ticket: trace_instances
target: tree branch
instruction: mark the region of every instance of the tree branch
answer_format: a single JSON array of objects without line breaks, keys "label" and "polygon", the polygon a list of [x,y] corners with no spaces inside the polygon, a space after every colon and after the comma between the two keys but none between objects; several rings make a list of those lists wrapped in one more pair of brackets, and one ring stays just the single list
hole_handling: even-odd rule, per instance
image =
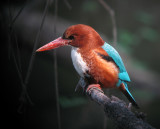
[{"label": "tree branch", "polygon": [[154,127],[153,127],[146,122],[141,119],[143,118],[139,118],[126,106],[125,102],[114,96],[111,97],[111,99],[104,94],[103,91],[95,87],[94,87],[90,89],[86,93],[89,97],[90,99],[103,106],[104,110],[105,113],[108,118],[110,118],[115,121],[116,125],[121,129],[121,128],[126,129],[154,129]]},{"label": "tree branch", "polygon": [[[86,90],[86,95],[89,96],[90,99],[94,101],[100,105],[104,108],[104,111],[107,117],[115,121],[116,125],[118,128],[119,129],[154,129],[154,127],[153,127],[143,120],[140,113],[137,115],[132,112],[131,109],[130,104],[128,107],[125,102],[114,96],[113,96],[110,98],[105,95],[103,91],[96,87],[93,87],[88,90]],[[78,87],[83,87],[81,88],[86,89],[87,84],[88,84],[86,79],[80,78],[80,79],[77,85],[76,89],[76,91]]]}]

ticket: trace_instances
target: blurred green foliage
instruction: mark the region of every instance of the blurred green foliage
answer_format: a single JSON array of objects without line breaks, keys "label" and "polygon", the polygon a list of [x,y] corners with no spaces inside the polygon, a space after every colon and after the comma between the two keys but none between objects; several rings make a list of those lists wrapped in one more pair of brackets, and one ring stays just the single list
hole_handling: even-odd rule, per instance
[{"label": "blurred green foliage", "polygon": [[[156,52],[155,46],[157,46],[160,39],[159,36],[160,31],[156,28],[155,27],[154,22],[155,24],[155,17],[149,13],[148,13],[144,11],[137,10],[134,14],[134,21],[137,26],[138,27],[134,28],[132,26],[132,29],[128,28],[122,28],[118,29],[118,39],[119,43],[118,43],[123,51],[127,52],[126,53],[131,55],[135,57],[134,63],[136,67],[137,66],[146,69],[150,67],[146,66],[151,62],[152,57],[154,57],[156,58],[158,56],[157,54],[154,56],[154,52],[155,54]],[[148,52],[148,48],[150,51],[150,59],[145,56],[145,53]],[[156,67],[152,67],[150,68],[154,68],[158,70]],[[151,66],[155,65],[154,64],[153,62]]]},{"label": "blurred green foliage", "polygon": [[140,90],[141,89],[137,89],[134,91],[136,98],[139,98],[139,101],[143,101],[143,103],[150,102],[155,98],[155,94],[154,93],[147,90],[142,89]]},{"label": "blurred green foliage", "polygon": [[142,23],[146,25],[152,25],[154,22],[154,17],[150,14],[143,11],[137,11],[135,14],[135,20],[137,20],[137,21]]},{"label": "blurred green foliage", "polygon": [[83,2],[82,9],[82,11],[87,12],[93,12],[91,13],[96,12],[98,12],[96,11],[100,8],[99,7],[96,1],[85,1],[87,2]]},{"label": "blurred green foliage", "polygon": [[137,45],[138,45],[142,42],[144,41],[152,43],[155,43],[159,41],[159,32],[154,28],[153,28],[152,24],[154,24],[154,17],[151,15],[145,12],[140,11],[140,13],[138,10],[138,14],[136,11],[135,16],[135,23],[136,21],[141,23],[143,24],[139,26],[136,30],[126,29],[123,28],[123,29],[120,28],[118,32],[118,36],[120,44],[121,45],[125,47],[130,47],[131,50],[129,51],[132,51],[132,46]]},{"label": "blurred green foliage", "polygon": [[148,64],[145,63],[136,59],[135,57],[133,60],[132,58],[132,64],[135,68],[139,69],[143,70],[141,69],[145,70],[149,69]]},{"label": "blurred green foliage", "polygon": [[133,49],[132,50],[132,46],[137,45],[138,45],[139,42],[140,44],[140,39],[136,34],[129,31],[130,30],[120,29],[118,33],[119,35],[119,43],[125,50],[128,54],[132,53]]},{"label": "blurred green foliage", "polygon": [[143,39],[148,41],[149,42],[155,43],[158,42],[159,38],[159,34],[158,31],[150,27],[144,26],[146,27],[143,27],[139,28],[139,33],[140,35]]},{"label": "blurred green foliage", "polygon": [[64,108],[71,108],[77,106],[81,106],[82,104],[86,104],[87,102],[86,98],[80,97],[75,97],[75,96],[72,98],[71,98],[64,96],[60,96],[60,97],[59,101],[61,106]]}]

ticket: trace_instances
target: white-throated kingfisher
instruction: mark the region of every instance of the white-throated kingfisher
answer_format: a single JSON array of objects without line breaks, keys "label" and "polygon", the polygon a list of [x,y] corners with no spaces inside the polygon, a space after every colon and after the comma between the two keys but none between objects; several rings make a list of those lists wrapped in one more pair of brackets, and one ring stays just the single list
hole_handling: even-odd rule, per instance
[{"label": "white-throated kingfisher", "polygon": [[57,48],[61,46],[69,45],[73,47],[72,48],[71,55],[73,64],[76,70],[81,77],[87,80],[91,87],[95,86],[99,88],[119,88],[123,93],[136,108],[139,108],[135,100],[131,94],[128,89],[127,82],[130,82],[130,78],[126,70],[122,60],[119,54],[118,53],[112,46],[105,42],[103,40],[97,32],[91,27],[86,25],[80,24],[76,25],[74,25],[67,28],[62,37],[60,37],[53,41],[43,46],[37,50],[38,52],[52,49]]}]

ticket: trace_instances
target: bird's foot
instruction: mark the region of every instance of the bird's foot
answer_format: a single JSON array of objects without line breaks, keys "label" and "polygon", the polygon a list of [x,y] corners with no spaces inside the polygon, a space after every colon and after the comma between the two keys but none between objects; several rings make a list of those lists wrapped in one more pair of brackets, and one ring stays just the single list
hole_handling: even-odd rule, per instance
[{"label": "bird's foot", "polygon": [[81,77],[75,89],[75,93],[78,89],[82,88],[83,90],[84,93],[86,86],[87,88],[88,83],[86,79]]},{"label": "bird's foot", "polygon": [[100,85],[98,84],[90,84],[92,85],[88,85],[88,88],[87,86],[86,92],[89,92],[90,89],[95,88],[100,89],[98,90],[102,91]]},{"label": "bird's foot", "polygon": [[79,88],[82,88],[83,89],[83,93],[88,92],[92,89],[94,88],[100,91],[101,92],[103,92],[100,85],[98,84],[91,84],[89,85],[86,79],[82,78],[81,77],[75,89],[75,93]]}]

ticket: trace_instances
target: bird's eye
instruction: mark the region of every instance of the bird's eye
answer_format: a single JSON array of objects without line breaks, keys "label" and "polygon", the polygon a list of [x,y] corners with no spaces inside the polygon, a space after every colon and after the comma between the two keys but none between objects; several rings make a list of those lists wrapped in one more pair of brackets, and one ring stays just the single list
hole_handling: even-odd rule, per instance
[{"label": "bird's eye", "polygon": [[72,35],[67,38],[72,40],[73,38],[74,40],[74,36]]}]

